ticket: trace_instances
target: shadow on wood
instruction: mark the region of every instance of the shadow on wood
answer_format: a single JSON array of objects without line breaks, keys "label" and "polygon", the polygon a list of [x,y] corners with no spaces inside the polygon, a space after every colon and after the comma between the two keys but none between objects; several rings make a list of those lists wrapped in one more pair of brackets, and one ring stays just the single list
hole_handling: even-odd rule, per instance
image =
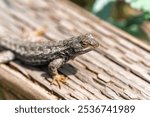
[{"label": "shadow on wood", "polygon": [[[69,62],[69,64],[61,68],[60,71],[63,74],[68,78],[67,83],[62,85],[61,89],[51,84],[41,75],[47,73],[45,69],[39,68],[26,67],[18,62],[14,61],[8,64],[0,64],[0,85],[5,93],[6,99],[150,99],[150,47],[135,38],[94,16],[88,12],[78,6],[74,4],[69,1],[63,0],[52,0],[50,1],[38,0],[38,2],[34,0],[27,1],[25,0],[17,0],[13,1],[9,0],[9,4],[5,3],[5,1],[0,1],[0,17],[1,30],[5,30],[9,31],[9,35],[14,35],[22,38],[22,29],[27,29],[29,33],[42,26],[47,26],[47,32],[42,36],[38,37],[38,40],[50,40],[57,41],[65,39],[75,35],[83,34],[89,32],[93,34],[96,38],[100,45],[100,47],[94,51],[85,54],[78,57],[74,60]],[[32,33],[29,36],[34,37]]]}]

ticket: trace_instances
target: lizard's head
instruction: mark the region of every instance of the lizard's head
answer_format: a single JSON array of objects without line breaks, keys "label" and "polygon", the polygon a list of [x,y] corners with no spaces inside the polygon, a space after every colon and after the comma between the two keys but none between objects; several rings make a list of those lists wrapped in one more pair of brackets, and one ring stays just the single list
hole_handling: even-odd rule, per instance
[{"label": "lizard's head", "polygon": [[87,33],[88,34],[77,36],[79,37],[73,37],[71,44],[70,42],[71,45],[69,46],[73,49],[74,53],[74,57],[75,56],[79,54],[83,54],[92,50],[95,48],[96,48],[100,45],[99,44],[94,38],[91,34]]}]

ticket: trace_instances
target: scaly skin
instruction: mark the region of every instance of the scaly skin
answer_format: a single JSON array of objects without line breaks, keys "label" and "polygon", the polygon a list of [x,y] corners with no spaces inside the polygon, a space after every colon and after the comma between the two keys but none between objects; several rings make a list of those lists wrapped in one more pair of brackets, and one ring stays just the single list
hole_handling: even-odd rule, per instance
[{"label": "scaly skin", "polygon": [[99,46],[98,42],[94,39],[92,35],[88,33],[89,34],[82,35],[65,40],[57,42],[52,43],[51,41],[45,42],[34,42],[24,41],[19,39],[7,37],[0,37],[0,48],[1,46],[4,50],[8,50],[10,51],[14,54],[16,58],[27,64],[36,66],[37,65],[43,65],[48,64],[48,66],[49,70],[53,77],[53,83],[55,84],[59,84],[59,80],[63,82],[64,77],[63,79],[62,76],[59,77],[57,70],[60,67],[67,62],[67,61],[76,57],[79,55],[86,53],[90,51]]}]

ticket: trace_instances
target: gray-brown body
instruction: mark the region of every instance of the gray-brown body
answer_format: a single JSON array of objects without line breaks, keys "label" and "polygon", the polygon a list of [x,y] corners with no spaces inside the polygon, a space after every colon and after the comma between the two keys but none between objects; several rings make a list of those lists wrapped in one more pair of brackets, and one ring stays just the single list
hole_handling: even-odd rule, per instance
[{"label": "gray-brown body", "polygon": [[[78,37],[73,37],[69,39],[57,42],[53,42],[49,41],[45,42],[35,42],[23,41],[20,39],[13,38],[7,37],[0,37],[0,47],[2,47],[6,50],[8,50],[12,51],[15,55],[16,58],[28,64],[33,65],[42,65],[47,64],[52,61],[56,59],[60,58],[64,59],[65,62],[81,54],[83,54],[91,50],[96,46],[97,48],[98,43],[95,41],[91,35],[92,34],[85,34],[87,35],[76,36]],[[88,45],[83,45],[83,44],[87,44]],[[83,47],[83,46],[87,46],[87,47]],[[88,48],[89,45],[90,48]]]},{"label": "gray-brown body", "polygon": [[93,37],[91,34],[86,34],[84,35],[77,36],[69,39],[57,42],[53,42],[53,44],[51,41],[43,42],[35,42],[23,41],[23,40],[10,37],[0,37],[0,47],[6,51],[1,53],[0,54],[0,63],[2,63],[7,62],[16,58],[30,65],[43,65],[48,64],[48,68],[53,78],[53,79],[52,83],[60,86],[59,82],[65,82],[65,77],[62,77],[64,76],[58,74],[58,68],[62,66],[64,64],[69,60],[74,58],[79,55],[83,54],[92,50],[97,47],[98,47],[99,44],[98,43]]}]

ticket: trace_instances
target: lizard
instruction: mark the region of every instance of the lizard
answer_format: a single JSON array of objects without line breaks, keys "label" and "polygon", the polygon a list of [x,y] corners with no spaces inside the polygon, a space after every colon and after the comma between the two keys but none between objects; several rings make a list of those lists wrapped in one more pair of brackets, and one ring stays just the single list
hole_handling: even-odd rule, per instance
[{"label": "lizard", "polygon": [[34,66],[47,65],[48,65],[48,69],[50,73],[52,76],[52,84],[60,85],[61,82],[65,82],[65,78],[64,76],[59,74],[58,72],[58,68],[59,68],[71,59],[73,59],[79,55],[84,54],[98,47],[99,45],[98,41],[89,33],[87,33],[82,35],[76,36],[74,36],[68,39],[63,40],[56,42],[49,41],[43,42],[31,42],[19,39],[15,37],[15,38],[7,36],[0,36],[0,47],[6,52],[1,52],[0,59],[0,63],[8,62],[16,58],[17,59],[25,63],[26,64]]}]

